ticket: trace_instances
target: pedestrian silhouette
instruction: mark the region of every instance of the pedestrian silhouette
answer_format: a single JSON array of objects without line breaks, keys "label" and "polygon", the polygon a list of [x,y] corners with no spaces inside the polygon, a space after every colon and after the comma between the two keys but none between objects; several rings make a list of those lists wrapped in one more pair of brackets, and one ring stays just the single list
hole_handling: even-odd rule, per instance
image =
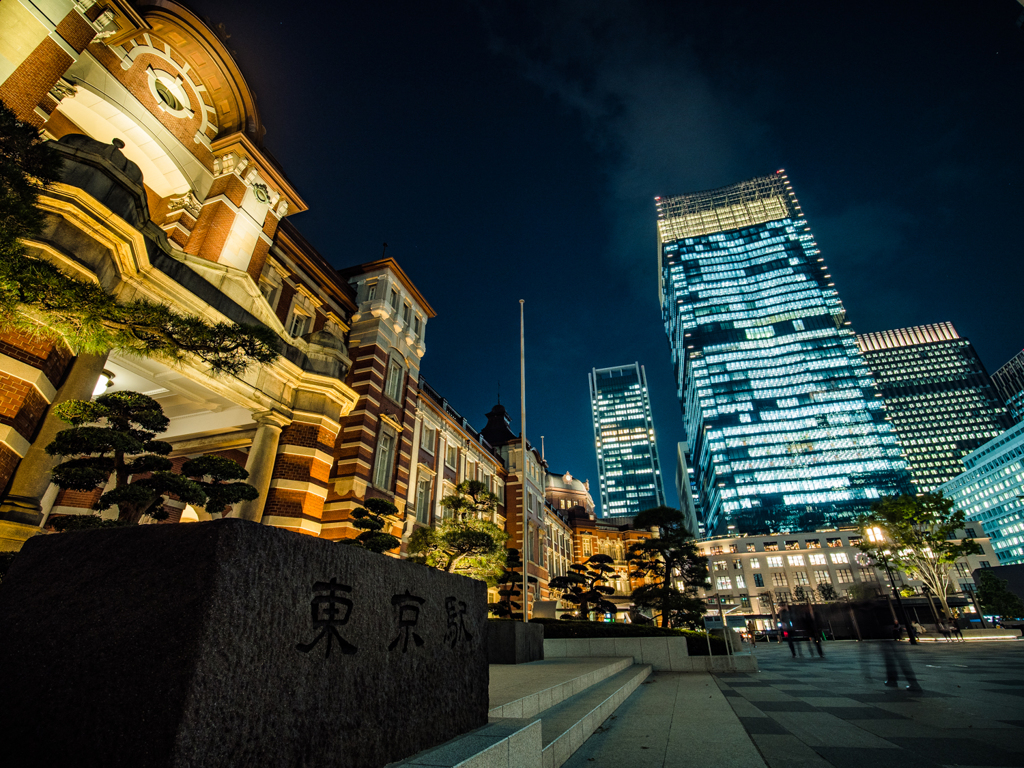
[{"label": "pedestrian silhouette", "polygon": [[907,684],[905,689],[913,691],[918,691],[922,690],[911,665],[906,657],[900,638],[902,634],[902,629],[898,621],[894,622],[891,641],[883,641],[881,645],[886,671],[885,687],[899,687],[899,678],[901,673]]}]

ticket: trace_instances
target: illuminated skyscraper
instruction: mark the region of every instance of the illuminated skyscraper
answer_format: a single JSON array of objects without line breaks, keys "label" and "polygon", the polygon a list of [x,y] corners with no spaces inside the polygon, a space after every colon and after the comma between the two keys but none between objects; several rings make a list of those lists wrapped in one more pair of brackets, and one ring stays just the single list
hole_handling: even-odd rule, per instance
[{"label": "illuminated skyscraper", "polygon": [[664,324],[670,343],[685,427],[701,500],[701,514],[708,536],[735,525],[737,532],[782,531],[850,521],[880,496],[903,492],[908,486],[901,453],[839,298],[785,174],[781,172],[716,190],[657,199],[660,294]]},{"label": "illuminated skyscraper", "polygon": [[589,377],[600,486],[602,517],[632,516],[646,509],[665,505],[663,483],[644,368],[636,363],[626,366],[593,370]]},{"label": "illuminated skyscraper", "polygon": [[1016,423],[1024,422],[1024,351],[1021,351],[996,371],[992,376],[992,381],[1001,397],[1006,404],[1012,418]]},{"label": "illuminated skyscraper", "polygon": [[930,492],[963,472],[962,458],[1010,427],[1012,422],[978,355],[969,341],[959,335],[951,323],[942,323],[857,335],[858,346],[872,371],[876,386],[885,401],[887,416],[899,437],[916,492]]}]

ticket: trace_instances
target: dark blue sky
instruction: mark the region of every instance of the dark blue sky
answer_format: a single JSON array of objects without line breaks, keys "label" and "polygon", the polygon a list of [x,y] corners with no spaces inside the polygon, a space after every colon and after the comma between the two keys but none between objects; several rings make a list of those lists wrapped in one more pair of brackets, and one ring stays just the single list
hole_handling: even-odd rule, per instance
[{"label": "dark blue sky", "polygon": [[197,12],[224,28],[257,98],[269,147],[311,208],[291,220],[338,267],[379,258],[383,240],[438,313],[428,327],[422,375],[479,429],[497,397],[518,415],[519,299],[526,300],[528,437],[536,443],[543,434],[551,469],[589,479],[599,497],[587,383],[588,370],[638,361],[647,368],[669,502],[675,505],[674,454],[682,429],[657,298],[654,196],[708,190],[785,167],[858,333],[949,320],[973,342],[991,372],[1024,347],[1024,245],[1024,33],[1015,23],[1022,9],[1015,0],[860,2],[580,2],[489,0],[462,2],[223,3],[192,0]]}]

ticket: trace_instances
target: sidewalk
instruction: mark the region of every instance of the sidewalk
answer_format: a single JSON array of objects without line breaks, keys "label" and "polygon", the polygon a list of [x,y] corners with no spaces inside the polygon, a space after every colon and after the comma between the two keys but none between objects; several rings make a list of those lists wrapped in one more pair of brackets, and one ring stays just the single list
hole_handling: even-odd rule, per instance
[{"label": "sidewalk", "polygon": [[791,658],[787,645],[758,645],[761,673],[689,674],[659,673],[651,676],[566,763],[566,767],[653,768],[738,766],[756,768],[933,768],[937,766],[1024,767],[1024,641],[1010,642],[924,645],[904,648],[924,691],[918,693],[883,686],[882,643],[826,642],[824,658]]}]

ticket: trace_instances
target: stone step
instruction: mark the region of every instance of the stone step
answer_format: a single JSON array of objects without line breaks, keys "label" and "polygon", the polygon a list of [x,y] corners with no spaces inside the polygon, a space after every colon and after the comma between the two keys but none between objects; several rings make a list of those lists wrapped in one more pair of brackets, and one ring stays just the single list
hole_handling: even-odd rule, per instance
[{"label": "stone step", "polygon": [[542,728],[542,768],[559,768],[643,682],[652,672],[651,665],[632,664],[627,668],[589,687],[568,699],[540,713]]},{"label": "stone step", "polygon": [[[487,725],[397,763],[388,768],[541,768],[556,768],[564,763],[651,672],[651,665],[634,665],[631,659],[590,659],[558,659],[554,663],[537,662],[509,667],[492,667],[492,705],[490,721]],[[512,711],[534,711],[526,717],[503,717],[494,715],[507,707]]]},{"label": "stone step", "polygon": [[632,657],[618,658],[591,658],[571,659],[563,658],[518,665],[492,665],[490,669],[490,718],[529,718],[556,705],[634,664]]}]

